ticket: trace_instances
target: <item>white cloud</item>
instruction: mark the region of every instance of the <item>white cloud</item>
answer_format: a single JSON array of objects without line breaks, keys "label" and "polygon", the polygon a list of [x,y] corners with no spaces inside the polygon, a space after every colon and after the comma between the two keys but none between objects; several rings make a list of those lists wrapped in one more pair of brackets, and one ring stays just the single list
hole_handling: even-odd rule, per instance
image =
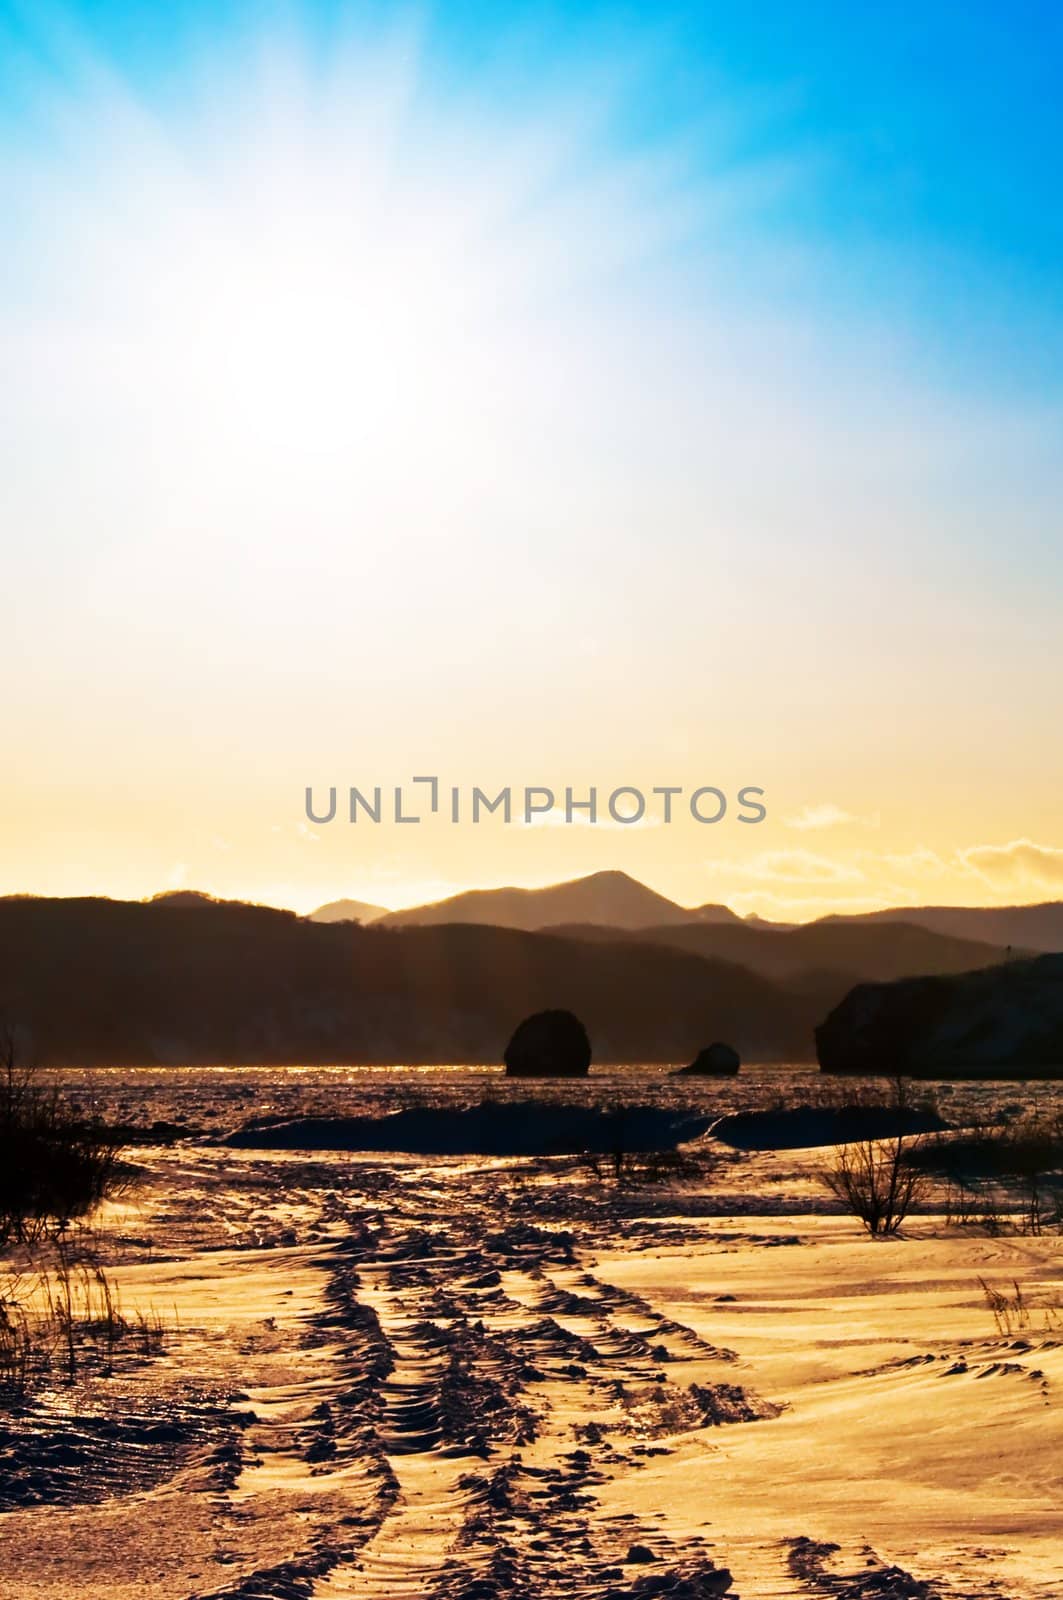
[{"label": "white cloud", "polygon": [[833,896],[829,895],[802,896],[781,894],[766,888],[736,893],[728,897],[728,902],[735,911],[744,916],[753,911],[767,920],[792,921],[814,920],[832,914],[855,914],[881,909],[883,902],[880,896],[858,895]]},{"label": "white cloud", "polygon": [[881,818],[878,812],[863,816],[851,813],[832,802],[826,802],[816,805],[806,805],[799,813],[783,819],[786,827],[802,831],[822,829],[846,825],[858,825],[870,827],[879,827]]},{"label": "white cloud", "polygon": [[729,873],[735,876],[765,882],[836,884],[861,881],[865,876],[859,867],[802,850],[765,852],[743,863],[707,863],[716,871]]},{"label": "white cloud", "polygon": [[552,811],[533,815],[525,825],[523,817],[519,819],[523,825],[535,827],[581,827],[608,830],[642,829],[660,826],[662,819],[658,816],[645,815],[636,822],[618,822],[600,808],[595,823],[591,822],[588,813],[581,811],[574,811],[571,821],[567,820],[564,808],[555,807]]},{"label": "white cloud", "polygon": [[803,850],[767,852],[745,863],[715,862],[707,863],[720,878],[747,885],[726,893],[727,902],[742,915],[754,911],[768,919],[795,920],[930,903],[1004,903],[1008,898],[1021,901],[1058,894],[1063,883],[1063,848],[1020,838],[1001,845],[975,845],[942,852],[920,844],[903,853],[861,851],[844,863]]},{"label": "white cloud", "polygon": [[923,877],[940,877],[952,869],[949,862],[935,851],[924,846],[918,846],[906,853],[887,853],[875,859],[895,872],[902,874],[908,873]]}]

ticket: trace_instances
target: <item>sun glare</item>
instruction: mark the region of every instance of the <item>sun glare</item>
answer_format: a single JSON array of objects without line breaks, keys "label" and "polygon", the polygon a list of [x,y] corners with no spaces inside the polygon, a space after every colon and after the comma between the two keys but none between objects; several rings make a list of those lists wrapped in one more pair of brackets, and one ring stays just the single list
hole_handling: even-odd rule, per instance
[{"label": "sun glare", "polygon": [[29,230],[56,264],[78,260],[77,287],[60,271],[50,303],[38,269],[35,291],[63,349],[75,342],[90,352],[94,406],[106,395],[116,413],[150,411],[147,430],[156,462],[176,454],[202,485],[244,485],[258,471],[350,487],[393,483],[397,474],[454,477],[493,455],[492,435],[517,437],[558,378],[543,379],[544,349],[562,346],[573,285],[592,283],[645,252],[675,224],[666,216],[669,181],[645,162],[633,173],[617,155],[603,166],[585,125],[554,104],[503,132],[488,119],[420,93],[416,53],[405,47],[401,86],[395,87],[394,49],[369,45],[338,55],[320,81],[293,47],[278,86],[277,62],[246,81],[215,75],[188,106],[148,116],[126,87],[89,72],[56,119],[61,156],[27,191]]}]

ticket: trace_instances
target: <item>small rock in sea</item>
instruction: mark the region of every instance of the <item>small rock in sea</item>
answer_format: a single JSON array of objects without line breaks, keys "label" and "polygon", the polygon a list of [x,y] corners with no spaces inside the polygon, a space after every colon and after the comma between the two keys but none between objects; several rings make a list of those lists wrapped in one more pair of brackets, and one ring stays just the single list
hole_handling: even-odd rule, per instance
[{"label": "small rock in sea", "polygon": [[657,1562],[659,1559],[653,1551],[643,1544],[634,1544],[629,1548],[626,1558],[626,1564],[645,1564]]},{"label": "small rock in sea", "polygon": [[537,1077],[580,1077],[588,1075],[591,1057],[591,1045],[584,1025],[571,1011],[552,1009],[532,1014],[524,1019],[515,1030],[504,1052],[507,1075]]},{"label": "small rock in sea", "polygon": [[739,1053],[731,1046],[721,1041],[715,1041],[708,1046],[701,1049],[691,1064],[678,1070],[680,1075],[733,1075],[739,1072],[741,1063]]}]

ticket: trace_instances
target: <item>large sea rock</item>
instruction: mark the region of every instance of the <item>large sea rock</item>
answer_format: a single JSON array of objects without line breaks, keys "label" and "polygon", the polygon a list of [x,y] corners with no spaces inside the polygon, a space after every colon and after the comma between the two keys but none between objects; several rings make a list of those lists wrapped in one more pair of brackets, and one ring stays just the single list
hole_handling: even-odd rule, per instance
[{"label": "large sea rock", "polygon": [[526,1077],[582,1077],[588,1074],[591,1058],[591,1045],[585,1027],[571,1011],[552,1009],[535,1013],[524,1019],[515,1030],[503,1054],[507,1075]]},{"label": "large sea rock", "polygon": [[730,1045],[720,1041],[716,1041],[700,1050],[694,1060],[687,1066],[677,1069],[676,1075],[702,1075],[709,1076],[732,1075],[739,1073],[741,1063],[739,1053]]},{"label": "large sea rock", "polygon": [[923,1077],[1030,1077],[1063,1078],[1063,954],[1014,961],[957,976],[939,976],[856,986],[815,1031],[819,1063],[825,1072],[861,1074],[901,1074]]}]

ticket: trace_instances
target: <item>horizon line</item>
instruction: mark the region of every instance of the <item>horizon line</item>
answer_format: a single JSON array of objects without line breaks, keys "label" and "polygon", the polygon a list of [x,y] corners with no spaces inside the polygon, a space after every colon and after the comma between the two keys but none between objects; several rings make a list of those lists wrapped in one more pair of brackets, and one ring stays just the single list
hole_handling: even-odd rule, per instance
[{"label": "horizon line", "polygon": [[688,906],[620,868],[604,868],[570,877],[531,884],[508,882],[490,885],[472,884],[436,898],[412,898],[408,903],[392,906],[356,893],[338,893],[305,910],[271,899],[219,893],[207,889],[176,885],[137,896],[98,891],[55,893],[26,889],[0,890],[0,900],[67,900],[98,899],[129,904],[147,904],[184,898],[288,912],[301,919],[308,919],[324,908],[347,901],[372,906],[379,914],[363,925],[369,926],[385,916],[436,907],[467,896],[507,893],[536,894],[602,878],[621,878],[683,912],[696,913],[708,907],[720,908],[742,923],[759,923],[769,926],[809,926],[821,921],[862,919],[883,914],[936,910],[989,911],[1028,909],[1063,904],[1063,897],[965,902],[952,900],[908,902],[883,901],[881,905],[849,911],[835,909],[808,916],[766,917],[756,912],[741,913],[722,900],[708,900]]}]

